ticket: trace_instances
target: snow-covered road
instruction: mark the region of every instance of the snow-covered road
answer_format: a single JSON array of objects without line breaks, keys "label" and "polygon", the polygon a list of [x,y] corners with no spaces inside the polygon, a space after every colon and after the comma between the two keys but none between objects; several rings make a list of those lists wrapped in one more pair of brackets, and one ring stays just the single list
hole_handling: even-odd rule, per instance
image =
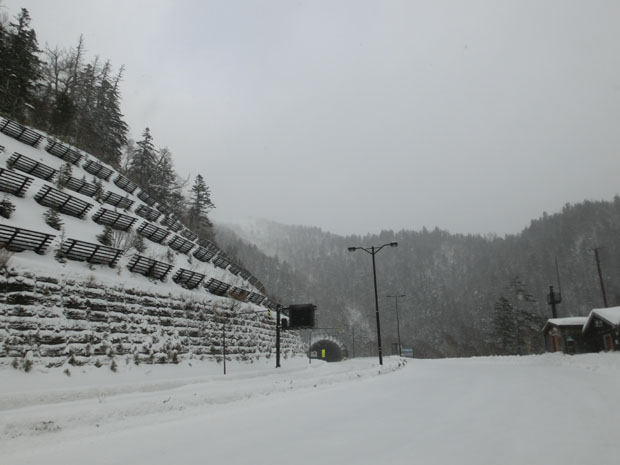
[{"label": "snow-covered road", "polygon": [[328,364],[300,359],[283,361],[284,369],[274,370],[272,361],[259,365],[230,365],[230,375],[217,374],[222,367],[195,362],[172,366],[121,366],[117,374],[103,368],[77,368],[69,377],[60,370],[27,374],[3,367],[0,373],[0,455],[2,464],[169,464],[173,463],[276,464],[522,464],[526,463],[573,464],[591,463],[595,460],[614,464],[620,453],[620,428],[615,407],[620,399],[620,353],[573,356],[558,355],[435,360],[409,360],[387,357],[382,368],[375,359],[358,359]]}]

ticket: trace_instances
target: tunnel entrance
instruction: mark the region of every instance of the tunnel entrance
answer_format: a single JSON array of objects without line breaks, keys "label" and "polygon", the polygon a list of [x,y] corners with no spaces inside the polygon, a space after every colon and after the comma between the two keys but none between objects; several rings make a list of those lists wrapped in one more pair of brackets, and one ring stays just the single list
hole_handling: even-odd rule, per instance
[{"label": "tunnel entrance", "polygon": [[346,355],[340,345],[334,342],[329,340],[323,339],[324,340],[319,340],[313,343],[310,348],[310,357],[322,360],[329,362],[337,362],[342,360]]}]

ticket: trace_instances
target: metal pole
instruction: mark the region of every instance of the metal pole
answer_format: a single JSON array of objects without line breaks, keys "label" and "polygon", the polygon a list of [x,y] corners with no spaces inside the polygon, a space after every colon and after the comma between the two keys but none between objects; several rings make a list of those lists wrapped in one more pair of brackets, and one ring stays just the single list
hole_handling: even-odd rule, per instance
[{"label": "metal pole", "polygon": [[398,303],[398,298],[405,297],[406,297],[405,293],[400,295],[387,295],[386,297],[395,299],[395,307],[397,324],[398,346],[398,352],[399,356],[402,356],[402,347],[400,333],[399,315],[398,306],[397,301]]},{"label": "metal pole", "polygon": [[553,285],[549,287],[550,295],[550,299],[552,310],[552,316],[554,319],[557,318],[556,302],[553,289]]},{"label": "metal pole", "polygon": [[354,332],[354,327],[352,327],[352,353],[351,358],[355,358],[355,348],[354,344],[355,340],[354,336],[355,330]]},{"label": "metal pole", "polygon": [[609,307],[608,306],[605,289],[600,265],[600,261],[598,252],[599,248],[594,248],[595,256],[599,278],[601,289],[604,305],[605,308]]},{"label": "metal pole", "polygon": [[311,364],[311,339],[312,331],[310,328],[308,338],[308,356],[309,364]]},{"label": "metal pole", "polygon": [[225,323],[223,323],[222,327],[222,331],[223,351],[223,374],[226,375],[226,336]]},{"label": "metal pole", "polygon": [[397,326],[398,346],[398,350],[399,356],[402,356],[401,345],[400,327],[399,324],[399,315],[397,301],[398,303],[398,297],[396,297],[395,300],[396,314],[397,322]]},{"label": "metal pole", "polygon": [[381,338],[380,323],[380,319],[378,302],[377,283],[376,276],[375,255],[376,253],[374,245],[371,248],[372,261],[373,269],[373,276],[375,299],[376,315],[377,335],[378,347],[379,361],[380,365],[383,365],[382,348]]},{"label": "metal pole", "polygon": [[279,304],[276,309],[276,368],[280,368],[281,367],[280,362],[280,334],[281,312],[281,308]]}]

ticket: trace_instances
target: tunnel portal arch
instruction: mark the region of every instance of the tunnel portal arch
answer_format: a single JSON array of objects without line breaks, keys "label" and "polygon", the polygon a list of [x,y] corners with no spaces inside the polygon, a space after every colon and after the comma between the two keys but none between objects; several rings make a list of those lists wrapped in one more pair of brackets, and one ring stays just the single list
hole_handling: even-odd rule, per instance
[{"label": "tunnel portal arch", "polygon": [[335,362],[340,361],[348,357],[347,349],[341,341],[331,335],[321,334],[312,337],[309,350],[310,357],[327,361],[328,362]]}]

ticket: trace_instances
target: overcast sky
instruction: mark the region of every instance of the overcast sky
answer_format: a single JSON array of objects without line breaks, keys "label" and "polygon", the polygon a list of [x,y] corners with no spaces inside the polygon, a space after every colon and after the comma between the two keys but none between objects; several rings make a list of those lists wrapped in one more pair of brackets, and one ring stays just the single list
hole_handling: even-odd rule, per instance
[{"label": "overcast sky", "polygon": [[261,217],[285,223],[315,226],[340,234],[440,227],[458,233],[517,233],[545,211],[555,213],[566,203],[613,198],[620,190],[620,4],[619,0],[449,1],[272,1],[2,0],[12,18],[22,6],[30,11],[40,45],[71,47],[83,32],[89,54],[111,59],[115,68],[126,65],[122,108],[135,139],[148,125],[158,146],[170,147],[179,174],[203,174],[211,188],[216,222]]}]

